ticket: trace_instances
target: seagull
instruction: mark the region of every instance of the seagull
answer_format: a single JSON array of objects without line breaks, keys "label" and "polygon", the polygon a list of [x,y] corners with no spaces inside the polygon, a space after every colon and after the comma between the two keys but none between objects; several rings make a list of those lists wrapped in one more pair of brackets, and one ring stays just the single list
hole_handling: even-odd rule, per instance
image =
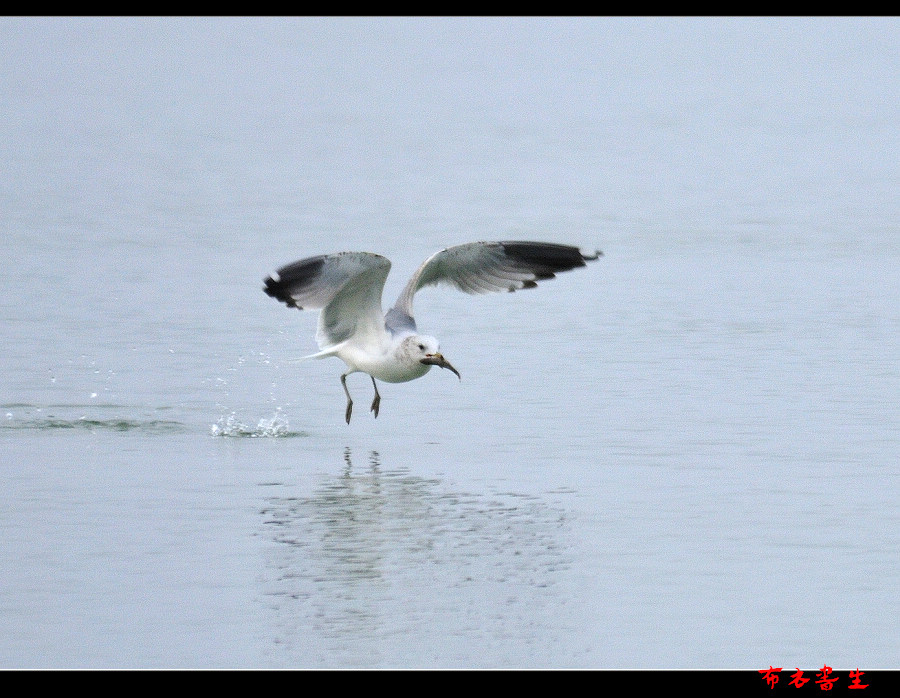
[{"label": "seagull", "polygon": [[345,419],[350,424],[353,402],[346,384],[347,375],[358,372],[369,374],[376,394],[370,409],[377,419],[381,399],[375,379],[391,383],[405,382],[422,377],[434,366],[448,369],[460,378],[460,374],[441,353],[437,338],[418,333],[413,313],[413,297],[423,287],[445,284],[469,294],[508,292],[535,287],[538,281],[554,278],[556,273],[571,270],[601,256],[603,252],[584,253],[577,247],[545,242],[509,241],[505,242],[475,242],[448,247],[435,253],[423,262],[411,277],[392,308],[385,314],[382,308],[382,292],[392,263],[386,257],[368,252],[342,252],[305,258],[282,267],[265,279],[263,292],[292,308],[320,310],[316,338],[320,351],[301,359],[319,359],[336,356],[349,367],[340,377],[347,400]]}]

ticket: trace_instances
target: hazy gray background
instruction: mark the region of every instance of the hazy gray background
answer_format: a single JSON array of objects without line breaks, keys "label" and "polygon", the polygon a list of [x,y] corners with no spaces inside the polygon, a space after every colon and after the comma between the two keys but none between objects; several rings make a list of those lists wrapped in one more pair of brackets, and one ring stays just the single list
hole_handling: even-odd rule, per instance
[{"label": "hazy gray background", "polygon": [[[0,667],[413,667],[764,668],[896,668],[900,590],[897,455],[900,450],[899,20],[895,19],[325,19],[186,19],[7,18],[0,20],[0,339]],[[463,379],[436,370],[414,383],[383,386],[381,416],[371,419],[369,379],[350,377],[358,409],[351,426],[344,425],[339,361],[288,363],[314,350],[315,315],[291,312],[261,293],[266,273],[302,256],[346,249],[378,251],[394,260],[387,305],[419,262],[440,247],[475,239],[541,239],[603,249],[603,259],[530,292],[477,298],[435,289],[416,299],[420,330],[436,335]]]}]

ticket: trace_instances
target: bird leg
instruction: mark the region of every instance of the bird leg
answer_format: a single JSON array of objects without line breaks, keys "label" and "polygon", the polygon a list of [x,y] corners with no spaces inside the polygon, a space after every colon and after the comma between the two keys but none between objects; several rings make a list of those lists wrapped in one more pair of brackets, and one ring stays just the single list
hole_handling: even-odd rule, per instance
[{"label": "bird leg", "polygon": [[346,378],[347,374],[341,374],[341,382],[345,393],[347,397],[347,404],[345,416],[347,424],[349,424],[351,419],[352,409],[353,402],[346,385]]},{"label": "bird leg", "polygon": [[374,413],[375,419],[378,416],[381,397],[378,391],[376,383],[374,377],[369,376],[372,378],[373,387],[375,391],[375,396],[370,409]]}]

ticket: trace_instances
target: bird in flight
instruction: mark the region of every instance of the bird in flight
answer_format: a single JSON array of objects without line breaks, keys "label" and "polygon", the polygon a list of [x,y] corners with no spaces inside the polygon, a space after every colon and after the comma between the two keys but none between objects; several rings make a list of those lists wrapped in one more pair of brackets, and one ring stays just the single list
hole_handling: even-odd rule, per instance
[{"label": "bird in flight", "polygon": [[265,279],[265,293],[292,308],[321,310],[316,337],[320,351],[303,359],[338,357],[349,367],[340,377],[347,400],[345,419],[350,424],[353,402],[346,384],[347,375],[362,371],[371,377],[375,395],[370,409],[377,418],[381,399],[375,379],[392,383],[406,382],[423,376],[434,366],[448,369],[459,377],[459,373],[441,353],[437,338],[418,333],[413,313],[413,299],[416,292],[424,287],[442,284],[449,285],[469,294],[506,292],[535,287],[538,281],[554,278],[556,273],[584,266],[587,261],[596,260],[603,252],[584,253],[577,247],[543,242],[512,241],[508,242],[477,242],[448,247],[432,255],[420,265],[408,282],[393,307],[385,314],[382,308],[382,293],[391,265],[387,257],[367,252],[343,252],[306,258],[284,266]]}]

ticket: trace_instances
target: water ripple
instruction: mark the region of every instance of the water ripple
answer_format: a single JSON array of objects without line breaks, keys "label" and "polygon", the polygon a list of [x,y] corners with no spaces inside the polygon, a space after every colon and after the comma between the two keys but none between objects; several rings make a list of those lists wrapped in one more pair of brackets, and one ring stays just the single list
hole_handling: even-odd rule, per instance
[{"label": "water ripple", "polygon": [[13,430],[35,430],[42,431],[65,430],[109,431],[124,432],[137,432],[149,434],[166,434],[183,433],[188,431],[187,425],[173,420],[116,418],[108,419],[95,419],[84,416],[77,418],[63,418],[50,415],[46,417],[18,419],[7,411],[5,420],[0,423],[0,429]]}]

